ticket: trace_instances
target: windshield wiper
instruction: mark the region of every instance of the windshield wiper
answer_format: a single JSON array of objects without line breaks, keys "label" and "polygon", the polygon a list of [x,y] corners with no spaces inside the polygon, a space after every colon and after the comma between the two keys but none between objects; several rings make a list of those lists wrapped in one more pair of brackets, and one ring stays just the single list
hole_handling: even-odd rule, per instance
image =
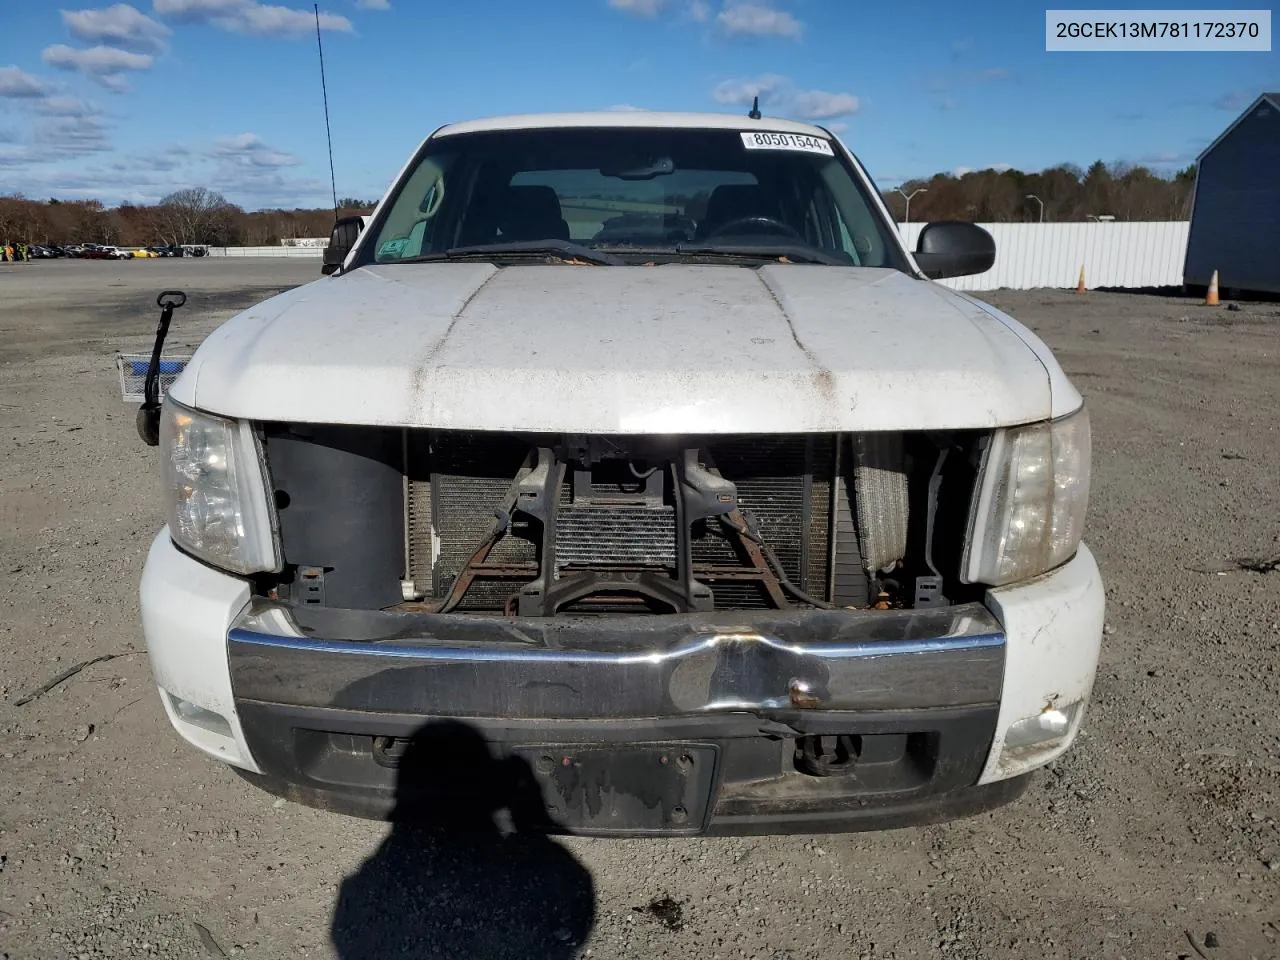
[{"label": "windshield wiper", "polygon": [[834,254],[806,244],[784,241],[757,244],[743,243],[724,243],[682,242],[675,245],[674,252],[687,255],[718,255],[775,260],[782,258],[801,263],[815,263],[838,266],[852,266],[857,265],[846,255]]},{"label": "windshield wiper", "polygon": [[482,258],[494,255],[526,255],[551,254],[566,259],[575,259],[601,265],[623,265],[624,261],[613,255],[570,241],[549,238],[541,240],[505,242],[455,247],[442,252],[429,253],[397,260],[392,262],[405,263],[478,257]]}]

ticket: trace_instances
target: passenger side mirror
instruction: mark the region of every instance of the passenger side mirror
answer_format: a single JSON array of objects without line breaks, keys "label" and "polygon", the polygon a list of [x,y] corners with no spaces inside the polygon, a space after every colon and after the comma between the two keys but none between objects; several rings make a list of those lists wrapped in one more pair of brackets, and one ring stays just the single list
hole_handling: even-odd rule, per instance
[{"label": "passenger side mirror", "polygon": [[922,272],[931,279],[938,279],[978,274],[985,272],[993,267],[996,250],[993,237],[984,229],[972,223],[956,221],[943,221],[928,224],[921,230],[914,257]]},{"label": "passenger side mirror", "polygon": [[330,240],[323,253],[322,274],[329,275],[339,270],[347,256],[355,245],[364,226],[365,216],[349,216],[338,219],[332,228]]}]

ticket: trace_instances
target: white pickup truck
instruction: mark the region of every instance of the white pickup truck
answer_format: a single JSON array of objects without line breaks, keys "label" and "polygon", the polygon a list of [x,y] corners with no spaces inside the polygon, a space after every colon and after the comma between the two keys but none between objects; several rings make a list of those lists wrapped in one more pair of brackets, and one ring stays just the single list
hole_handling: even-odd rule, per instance
[{"label": "white pickup truck", "polygon": [[266,789],[299,801],[367,817],[438,816],[465,809],[557,832],[640,836],[875,829],[965,816],[1009,801],[1077,736],[1093,683],[1103,626],[1103,585],[1082,534],[1090,481],[1090,425],[1081,398],[1042,341],[1008,315],[930,280],[986,271],[996,255],[990,236],[972,223],[931,223],[908,252],[862,164],[824,128],[770,118],[652,113],[519,116],[444,126],[425,140],[368,221],[339,221],[324,259],[326,276],[252,307],[211,333],[150,418],[159,435],[168,523],[153,542],[140,586],[144,629],[161,701],[179,735]]}]

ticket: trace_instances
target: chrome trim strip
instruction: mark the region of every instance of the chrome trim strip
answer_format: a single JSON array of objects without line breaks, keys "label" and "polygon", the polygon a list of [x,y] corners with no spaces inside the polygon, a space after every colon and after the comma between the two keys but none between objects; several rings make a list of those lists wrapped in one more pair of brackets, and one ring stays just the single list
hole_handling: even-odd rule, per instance
[{"label": "chrome trim strip", "polygon": [[242,628],[233,628],[228,635],[231,642],[328,654],[414,659],[424,661],[473,662],[617,664],[660,664],[728,644],[755,643],[798,656],[816,656],[829,660],[837,660],[933,653],[1004,646],[1005,636],[997,633],[907,641],[877,641],[845,645],[787,644],[757,633],[719,633],[698,637],[692,642],[661,651],[639,654],[616,654],[598,651],[484,647],[477,644],[475,648],[325,640],[264,634]]},{"label": "chrome trim strip", "polygon": [[1006,640],[998,621],[978,604],[918,611],[800,611],[534,620],[291,607],[258,601],[239,617],[228,634],[228,657],[236,699],[379,714],[527,719],[650,719],[737,712],[783,714],[805,711],[926,710],[997,703],[1001,698]]}]

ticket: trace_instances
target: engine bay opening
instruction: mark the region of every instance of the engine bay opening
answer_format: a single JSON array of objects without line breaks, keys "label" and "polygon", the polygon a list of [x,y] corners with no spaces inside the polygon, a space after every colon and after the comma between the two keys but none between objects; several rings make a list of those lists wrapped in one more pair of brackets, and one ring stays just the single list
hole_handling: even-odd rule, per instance
[{"label": "engine bay opening", "polygon": [[692,437],[529,435],[266,424],[263,435],[287,569],[276,582],[263,586],[279,599],[331,606],[524,617],[692,613],[731,609],[895,609],[962,602],[969,593],[956,577],[981,444],[980,434],[838,434]]}]

